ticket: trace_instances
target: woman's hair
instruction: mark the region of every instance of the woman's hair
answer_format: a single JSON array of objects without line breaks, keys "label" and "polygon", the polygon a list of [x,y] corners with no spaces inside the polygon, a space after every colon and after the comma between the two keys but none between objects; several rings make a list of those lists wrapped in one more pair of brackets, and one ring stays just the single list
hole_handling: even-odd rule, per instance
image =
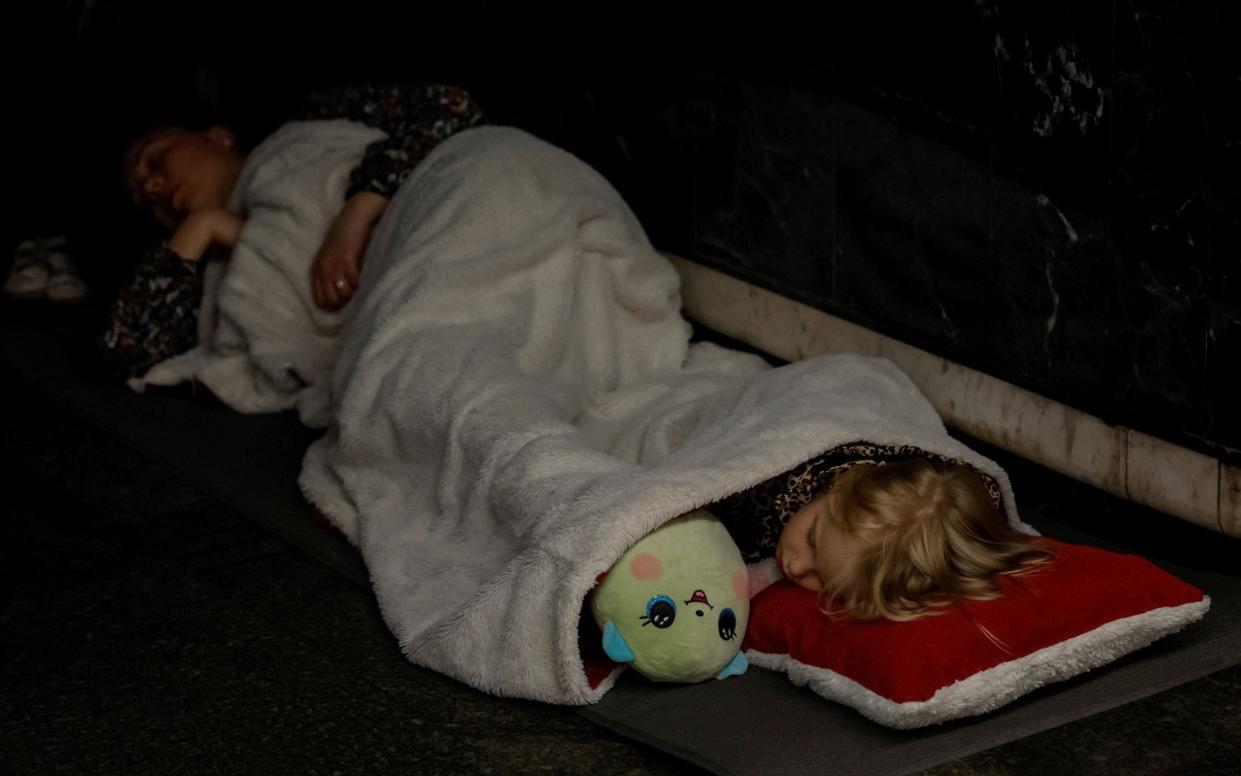
[{"label": "woman's hair", "polygon": [[1052,550],[1034,544],[1010,526],[991,499],[979,474],[968,466],[922,458],[913,458],[887,465],[858,465],[838,475],[829,492],[828,514],[852,546],[850,562],[832,580],[826,580],[819,607],[831,617],[846,612],[854,619],[912,620],[962,599],[985,600],[1000,596],[998,575],[1022,573],[1053,558]]}]

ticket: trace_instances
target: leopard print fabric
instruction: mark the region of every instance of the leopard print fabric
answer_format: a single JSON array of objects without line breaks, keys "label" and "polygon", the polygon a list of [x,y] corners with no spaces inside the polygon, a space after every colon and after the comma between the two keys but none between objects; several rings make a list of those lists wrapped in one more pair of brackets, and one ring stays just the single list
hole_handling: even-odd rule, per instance
[{"label": "leopard print fabric", "polygon": [[[855,442],[837,447],[793,469],[704,508],[720,519],[737,543],[746,562],[751,563],[774,556],[776,545],[783,528],[793,514],[829,486],[837,475],[858,464],[886,464],[914,457],[923,457],[945,462],[955,462],[950,458],[930,453],[916,447],[906,445],[892,446]],[[1002,516],[1005,512],[999,484],[990,476],[979,471],[987,493]]]}]

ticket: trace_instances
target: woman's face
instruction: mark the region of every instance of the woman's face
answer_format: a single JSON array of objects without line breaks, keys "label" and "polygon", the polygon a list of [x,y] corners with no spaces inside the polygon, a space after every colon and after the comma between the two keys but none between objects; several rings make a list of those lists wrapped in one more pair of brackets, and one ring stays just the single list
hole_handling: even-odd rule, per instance
[{"label": "woman's face", "polygon": [[234,133],[224,127],[215,126],[203,131],[169,127],[158,129],[142,137],[129,148],[124,163],[125,185],[136,206],[148,213],[165,228],[172,229],[189,213],[204,209],[224,207],[244,163],[244,156],[237,150]]}]

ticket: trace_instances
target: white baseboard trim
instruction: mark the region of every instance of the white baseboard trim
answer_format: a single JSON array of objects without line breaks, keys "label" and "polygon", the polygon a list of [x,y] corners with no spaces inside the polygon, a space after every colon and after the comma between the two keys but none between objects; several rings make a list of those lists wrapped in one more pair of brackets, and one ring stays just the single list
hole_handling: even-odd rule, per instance
[{"label": "white baseboard trim", "polygon": [[667,254],[681,276],[685,314],[710,328],[789,362],[824,353],[851,352],[888,358],[908,373],[948,424],[963,432],[1106,491],[1231,536],[1241,537],[1241,468],[1227,465],[1215,458],[1135,430],[1108,424],[1096,417],[981,372],[971,369],[679,256]]}]

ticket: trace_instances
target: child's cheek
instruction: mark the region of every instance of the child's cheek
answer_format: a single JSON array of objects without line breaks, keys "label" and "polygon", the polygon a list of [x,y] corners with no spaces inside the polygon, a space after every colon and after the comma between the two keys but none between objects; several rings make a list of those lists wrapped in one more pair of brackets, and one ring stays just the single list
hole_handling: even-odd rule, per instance
[{"label": "child's cheek", "polygon": [[789,531],[787,523],[781,530],[776,542],[777,556],[778,557],[783,553],[787,552],[789,537]]}]

